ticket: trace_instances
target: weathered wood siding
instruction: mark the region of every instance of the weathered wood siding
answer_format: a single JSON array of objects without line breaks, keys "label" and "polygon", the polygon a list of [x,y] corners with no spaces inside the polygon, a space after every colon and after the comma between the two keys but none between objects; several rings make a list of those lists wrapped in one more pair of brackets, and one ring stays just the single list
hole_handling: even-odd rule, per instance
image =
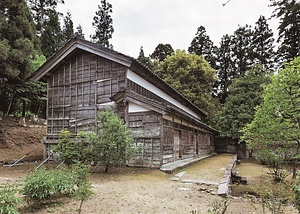
[{"label": "weathered wood siding", "polygon": [[157,168],[161,166],[161,115],[153,111],[147,111],[149,112],[128,113],[128,126],[131,130],[133,135],[135,136],[135,140],[134,144],[137,146],[138,150],[135,156],[130,160],[128,164],[134,166]]},{"label": "weathered wood siding", "polygon": [[47,137],[49,140],[53,139],[57,139],[62,129],[68,129],[74,134],[76,134],[78,130],[90,129],[96,122],[97,110],[105,108],[110,104],[110,97],[119,91],[124,90],[125,86],[126,72],[127,68],[111,61],[87,52],[81,51],[68,60],[62,65],[58,67],[51,77],[48,78],[48,85],[47,132]]},{"label": "weathered wood siding", "polygon": [[[175,161],[179,159],[183,159],[193,157],[197,157],[206,154],[212,153],[214,148],[214,135],[205,129],[200,127],[178,118],[170,116],[164,116],[163,123],[163,138],[162,142],[163,146],[163,164],[170,162]],[[177,139],[176,140],[179,131],[179,152],[176,150],[178,149],[174,143]]]}]

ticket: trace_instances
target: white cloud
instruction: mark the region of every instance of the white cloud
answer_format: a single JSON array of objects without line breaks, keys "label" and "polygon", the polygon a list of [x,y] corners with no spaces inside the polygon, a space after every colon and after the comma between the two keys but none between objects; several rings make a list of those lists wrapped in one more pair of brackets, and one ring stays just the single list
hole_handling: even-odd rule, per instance
[{"label": "white cloud", "polygon": [[[268,7],[270,0],[231,0],[224,8],[222,5],[226,0],[189,0],[185,1],[179,0],[106,0],[113,5],[113,10],[112,17],[115,31],[111,42],[114,46],[115,50],[134,57],[137,57],[141,46],[143,46],[146,55],[151,54],[159,43],[170,43],[174,49],[183,49],[187,50],[199,26],[202,25],[206,28],[207,33],[217,46],[222,36],[226,34],[232,34],[238,27],[247,24],[254,26],[260,15],[263,15],[269,19],[274,8]],[[75,27],[81,24],[87,39],[89,39],[89,35],[93,34],[92,21],[100,1],[98,0],[65,0],[65,5],[60,5],[58,10],[64,12],[70,10]],[[277,20],[272,20],[268,22],[274,30],[277,28]]]}]

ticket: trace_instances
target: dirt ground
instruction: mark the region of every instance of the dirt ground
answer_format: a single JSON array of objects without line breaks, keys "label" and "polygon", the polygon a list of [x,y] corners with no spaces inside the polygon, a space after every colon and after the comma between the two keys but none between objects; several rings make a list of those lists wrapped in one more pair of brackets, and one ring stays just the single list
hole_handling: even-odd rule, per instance
[{"label": "dirt ground", "polygon": [[[10,162],[13,160],[18,160],[32,150],[41,143],[42,140],[45,135],[46,131],[46,126],[39,122],[34,122],[27,118],[26,123],[27,126],[23,127],[18,125],[19,119],[11,117],[7,117],[7,118],[0,120],[0,163],[5,163]],[[41,160],[43,157],[43,148],[41,147],[35,151],[25,158],[24,161],[30,161]]]},{"label": "dirt ground", "polygon": [[[139,168],[114,168],[107,173],[103,173],[100,167],[92,174],[90,179],[93,185],[93,189],[94,195],[92,199],[84,203],[82,213],[86,214],[113,213],[141,213],[146,214],[159,213],[186,213],[201,214],[207,213],[213,203],[218,202],[222,204],[222,198],[216,195],[217,190],[216,186],[201,185],[186,181],[194,181],[201,180],[213,182],[219,182],[224,174],[224,169],[230,161],[233,156],[229,154],[221,154],[209,158],[191,166],[183,169],[172,174],[167,174],[158,170],[145,169]],[[10,139],[0,147],[0,160],[7,160],[13,158],[18,158],[39,144],[45,132],[45,127],[40,128],[18,127],[9,124],[4,126],[5,132],[5,139]],[[57,200],[34,209],[28,207],[25,203],[21,205],[19,210],[21,214],[27,214],[31,213],[40,214],[52,213],[57,214],[75,214],[80,202],[73,198],[61,198]],[[11,168],[0,166],[0,185],[9,181],[14,182],[25,178],[27,174],[35,169],[39,162],[16,165]],[[226,213],[240,214],[261,213],[261,207],[257,204],[253,205],[247,198],[240,196],[230,197],[230,204]],[[258,178],[265,169],[265,167],[246,161],[238,166],[239,170],[248,178],[253,182]],[[181,178],[176,182],[171,179],[179,172],[185,172]],[[285,213],[298,213],[290,206],[285,211]],[[55,167],[58,163],[50,163],[45,167]],[[41,156],[41,151],[37,150],[35,157]]]}]

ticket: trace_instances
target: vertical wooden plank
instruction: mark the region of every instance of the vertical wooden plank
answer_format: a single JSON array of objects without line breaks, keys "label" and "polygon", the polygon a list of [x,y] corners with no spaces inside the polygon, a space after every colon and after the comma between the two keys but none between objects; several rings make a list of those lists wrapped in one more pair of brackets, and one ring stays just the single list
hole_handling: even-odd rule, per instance
[{"label": "vertical wooden plank", "polygon": [[51,135],[53,135],[54,134],[53,129],[53,123],[54,123],[53,119],[54,115],[53,116],[54,112],[53,113],[54,109],[53,107],[54,103],[54,92],[53,88],[54,84],[54,74],[52,77],[52,102],[51,106],[52,104],[51,109],[51,115],[52,113],[51,118]]},{"label": "vertical wooden plank", "polygon": [[91,85],[93,81],[91,79],[91,63],[90,65],[91,61],[91,56],[89,56],[89,81],[90,79],[89,86],[89,91],[88,104],[91,105],[91,95],[92,97],[91,90]]},{"label": "vertical wooden plank", "polygon": [[78,100],[78,78],[77,80],[78,76],[78,59],[76,55],[75,60],[75,74],[76,74],[75,78],[76,76],[75,80],[76,84],[75,85],[76,90],[75,97],[76,102],[75,111],[75,133],[73,134],[77,134],[77,120],[78,120],[77,116]]},{"label": "vertical wooden plank", "polygon": [[163,165],[163,144],[165,135],[164,130],[163,119],[163,115],[160,115],[160,124],[159,122],[160,126],[160,134],[161,132],[160,137],[160,141],[159,139],[160,145],[160,165]]},{"label": "vertical wooden plank", "polygon": [[64,64],[64,72],[63,77],[64,75],[63,82],[64,80],[63,89],[64,87],[63,93],[64,91],[63,96],[63,109],[62,107],[63,111],[63,127],[62,127],[64,130],[65,126],[65,110],[66,106],[65,108],[65,103],[66,89],[65,91],[66,87],[66,76],[65,69],[66,71],[65,66]]},{"label": "vertical wooden plank", "polygon": [[83,85],[84,79],[84,58],[82,53],[81,55],[81,59],[82,63],[81,61],[82,66],[81,68],[82,76],[81,87],[82,95],[81,93],[82,99],[82,106],[85,106],[84,97],[84,83]]}]

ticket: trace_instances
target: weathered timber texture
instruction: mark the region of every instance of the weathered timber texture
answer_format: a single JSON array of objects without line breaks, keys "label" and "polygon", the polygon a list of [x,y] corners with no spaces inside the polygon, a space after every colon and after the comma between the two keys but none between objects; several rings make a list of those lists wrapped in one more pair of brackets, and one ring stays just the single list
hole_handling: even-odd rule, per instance
[{"label": "weathered timber texture", "polygon": [[131,130],[134,137],[133,144],[139,148],[134,157],[128,161],[128,165],[133,166],[157,168],[166,163],[182,159],[202,156],[214,152],[214,139],[218,132],[201,122],[205,114],[199,109],[162,80],[133,58],[114,51],[75,37],[70,40],[33,75],[32,79],[46,81],[48,89],[46,150],[48,156],[51,152],[51,145],[58,143],[61,130],[66,129],[71,131],[73,138],[81,130],[95,130],[98,112],[112,107]]},{"label": "weathered timber texture", "polygon": [[80,130],[89,129],[95,125],[95,119],[97,116],[98,109],[105,109],[109,104],[111,102],[110,97],[119,91],[125,89],[125,80],[126,68],[118,64],[98,56],[83,51],[67,61],[61,66],[57,70],[48,80],[48,98],[47,137],[56,139],[62,129],[68,129],[74,134],[76,134],[78,129]]}]

